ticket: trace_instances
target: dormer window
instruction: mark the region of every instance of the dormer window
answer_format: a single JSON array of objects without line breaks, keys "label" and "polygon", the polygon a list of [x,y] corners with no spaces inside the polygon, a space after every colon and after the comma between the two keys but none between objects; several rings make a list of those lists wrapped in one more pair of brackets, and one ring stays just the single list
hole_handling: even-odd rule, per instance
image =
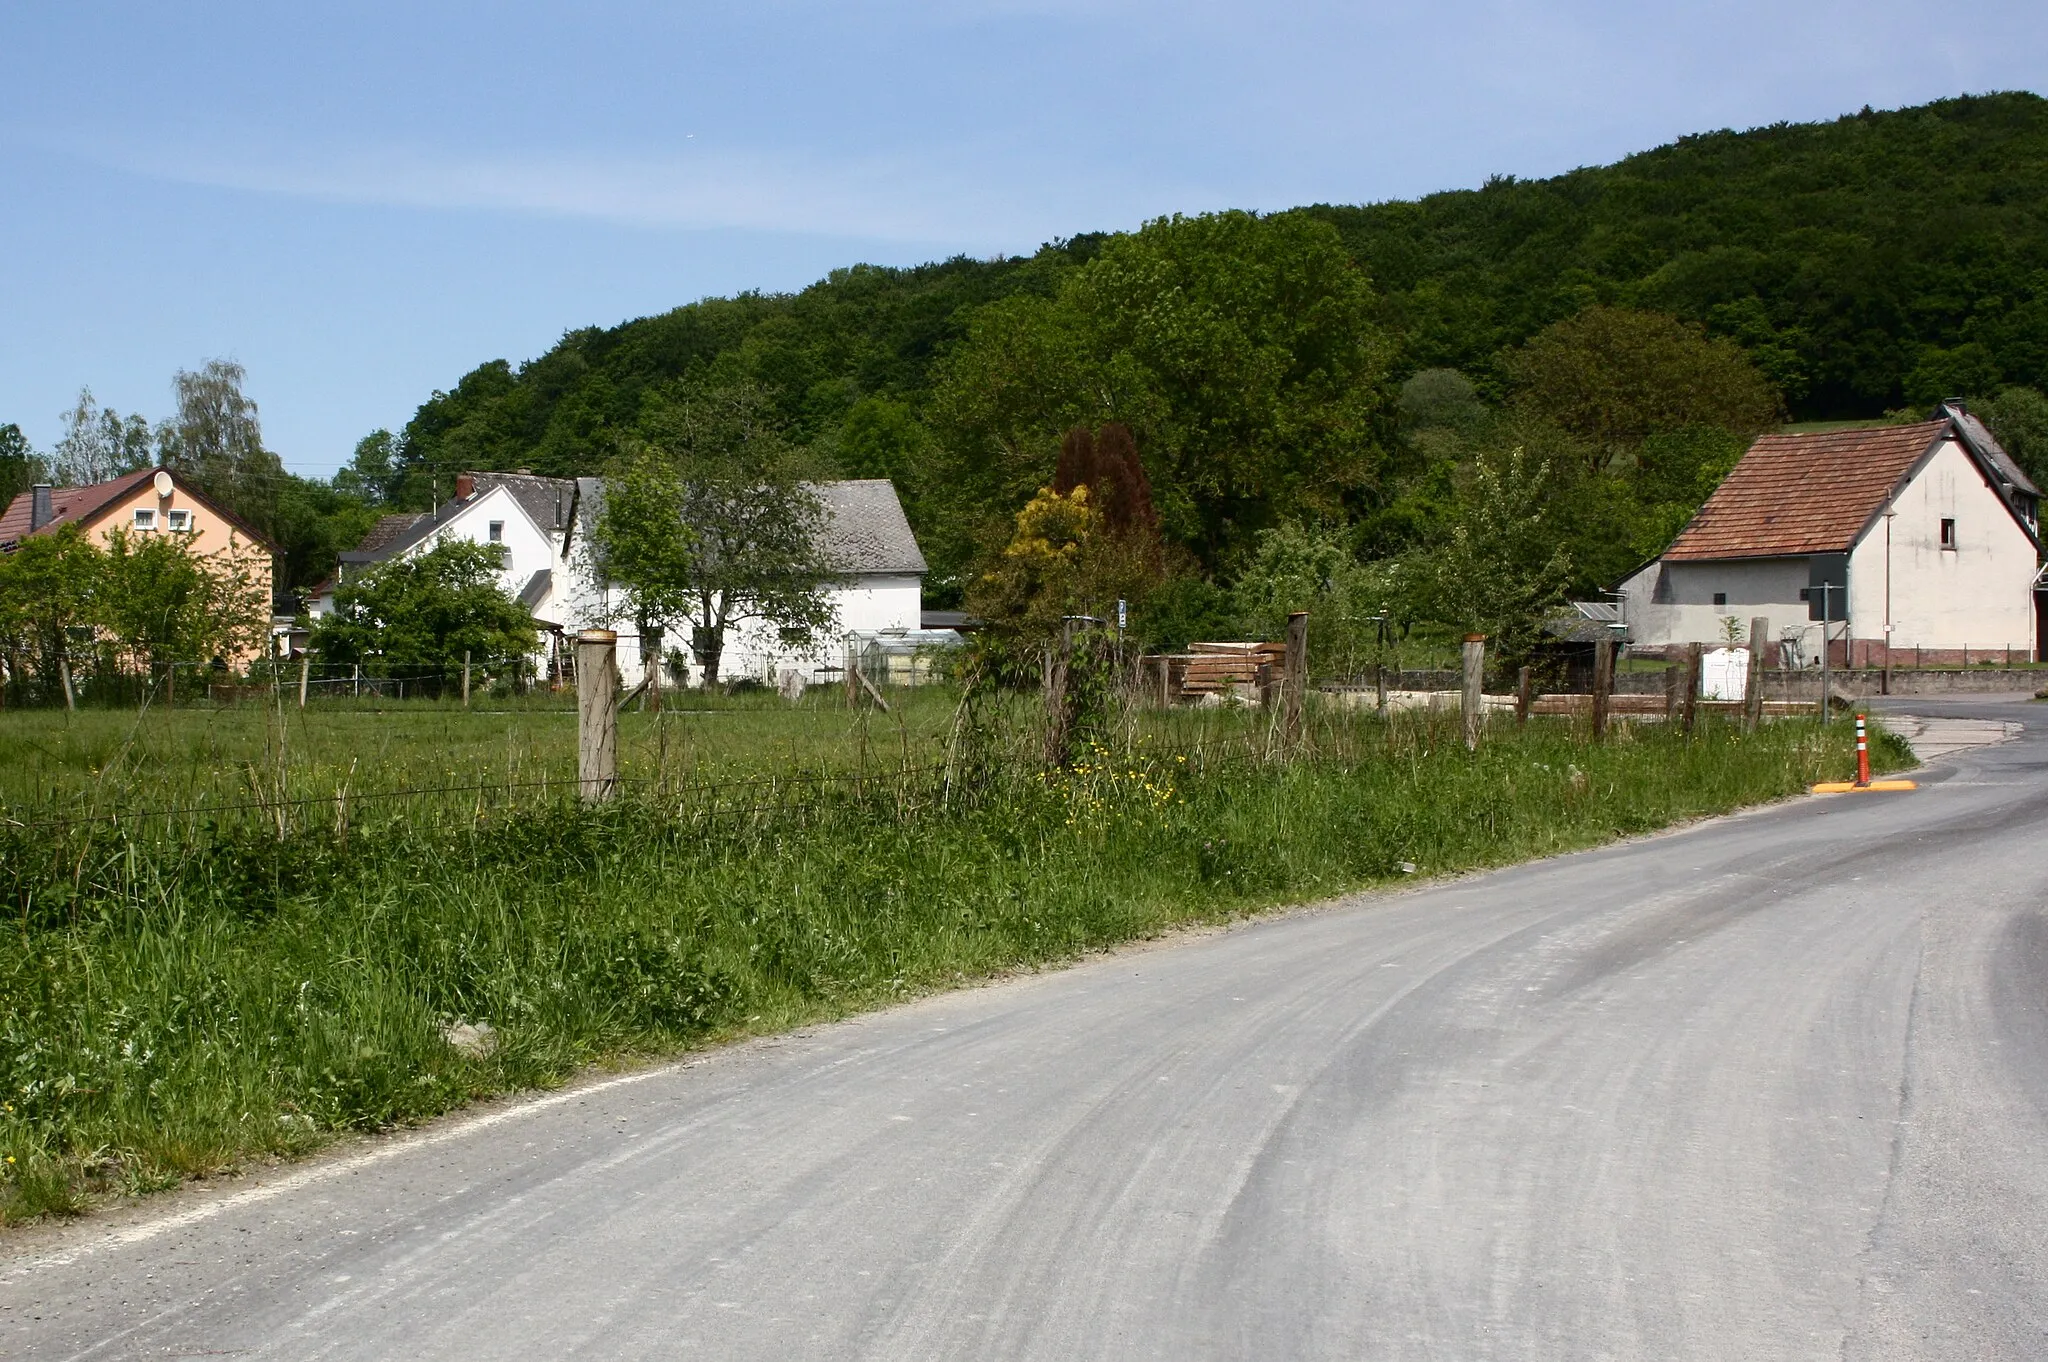
[{"label": "dormer window", "polygon": [[503,543],[504,521],[495,520],[488,522],[488,542],[495,544]]},{"label": "dormer window", "polygon": [[148,532],[156,530],[156,511],[152,508],[138,508],[133,511],[133,528],[138,531]]},{"label": "dormer window", "polygon": [[173,532],[185,532],[191,529],[191,512],[186,509],[168,509],[166,513],[166,528]]}]

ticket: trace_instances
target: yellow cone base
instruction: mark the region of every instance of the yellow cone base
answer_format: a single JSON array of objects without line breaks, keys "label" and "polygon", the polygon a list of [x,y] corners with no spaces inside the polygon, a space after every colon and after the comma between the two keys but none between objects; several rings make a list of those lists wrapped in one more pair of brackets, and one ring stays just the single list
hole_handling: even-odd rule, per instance
[{"label": "yellow cone base", "polygon": [[1813,785],[1809,792],[1818,794],[1907,791],[1916,790],[1916,782],[1909,780],[1878,780],[1866,785],[1858,785],[1852,782],[1826,782]]}]

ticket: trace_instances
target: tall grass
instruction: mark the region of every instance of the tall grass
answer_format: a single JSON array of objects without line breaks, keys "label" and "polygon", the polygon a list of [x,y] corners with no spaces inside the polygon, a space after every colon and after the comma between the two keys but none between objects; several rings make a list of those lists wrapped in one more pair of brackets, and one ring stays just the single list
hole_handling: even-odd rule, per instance
[{"label": "tall grass", "polygon": [[[928,773],[771,788],[743,797],[693,786],[642,793],[596,811],[555,799],[502,813],[454,805],[365,807],[344,826],[269,815],[0,831],[0,905],[12,920],[0,980],[0,1220],[78,1209],[97,1196],[148,1191],[259,1156],[311,1150],[335,1133],[420,1121],[481,1095],[556,1082],[591,1060],[659,1052],[829,1015],[1203,921],[1420,872],[1452,872],[1561,851],[1786,794],[1850,769],[1848,737],[1789,722],[1750,736],[1710,723],[1698,737],[1626,728],[1596,749],[1563,723],[1498,730],[1475,757],[1455,743],[1448,723],[1333,717],[1321,724],[1321,756],[1288,764],[1235,758],[1219,743],[1096,748],[1067,773],[1002,766],[972,800],[947,799]],[[489,1054],[464,1052],[444,1037],[453,1022],[488,1022],[498,1042]]]}]

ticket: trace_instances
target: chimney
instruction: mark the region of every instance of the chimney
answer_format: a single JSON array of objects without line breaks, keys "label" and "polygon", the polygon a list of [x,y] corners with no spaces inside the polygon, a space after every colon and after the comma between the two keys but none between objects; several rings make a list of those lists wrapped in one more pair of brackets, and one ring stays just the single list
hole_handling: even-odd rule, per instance
[{"label": "chimney", "polygon": [[474,495],[475,485],[473,474],[463,473],[457,476],[455,486],[455,493],[456,499],[466,501]]},{"label": "chimney", "polygon": [[32,489],[32,496],[30,514],[30,531],[35,532],[54,519],[51,498],[52,488],[51,484],[35,484]]}]

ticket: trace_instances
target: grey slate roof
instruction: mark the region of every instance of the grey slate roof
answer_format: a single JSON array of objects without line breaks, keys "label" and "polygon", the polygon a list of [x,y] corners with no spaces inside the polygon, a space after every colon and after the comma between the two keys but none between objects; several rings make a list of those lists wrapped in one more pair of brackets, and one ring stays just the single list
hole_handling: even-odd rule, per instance
[{"label": "grey slate roof", "polygon": [[828,512],[824,533],[826,552],[839,570],[852,573],[925,574],[929,569],[910,528],[892,482],[883,478],[829,482],[813,485]]},{"label": "grey slate roof", "polygon": [[566,526],[576,487],[575,481],[514,472],[476,472],[466,475],[473,479],[476,496],[498,487],[505,487],[543,533],[555,534]]},{"label": "grey slate roof", "polygon": [[412,532],[421,521],[431,522],[433,517],[431,512],[407,512],[383,516],[369,530],[353,551],[342,553],[341,560],[345,563],[363,563],[379,561],[388,556],[395,545],[408,542],[415,537]]},{"label": "grey slate roof", "polygon": [[2039,497],[2039,490],[1975,415],[1956,404],[1944,404],[1943,411],[1955,424],[1965,443],[2006,482],[2023,494]]},{"label": "grey slate roof", "polygon": [[[922,575],[929,571],[891,481],[884,479],[828,481],[811,485],[823,504],[825,519],[822,533],[826,555],[836,570],[849,574]],[[599,478],[577,478],[573,532],[594,542],[593,531],[603,511],[603,483]]]}]

